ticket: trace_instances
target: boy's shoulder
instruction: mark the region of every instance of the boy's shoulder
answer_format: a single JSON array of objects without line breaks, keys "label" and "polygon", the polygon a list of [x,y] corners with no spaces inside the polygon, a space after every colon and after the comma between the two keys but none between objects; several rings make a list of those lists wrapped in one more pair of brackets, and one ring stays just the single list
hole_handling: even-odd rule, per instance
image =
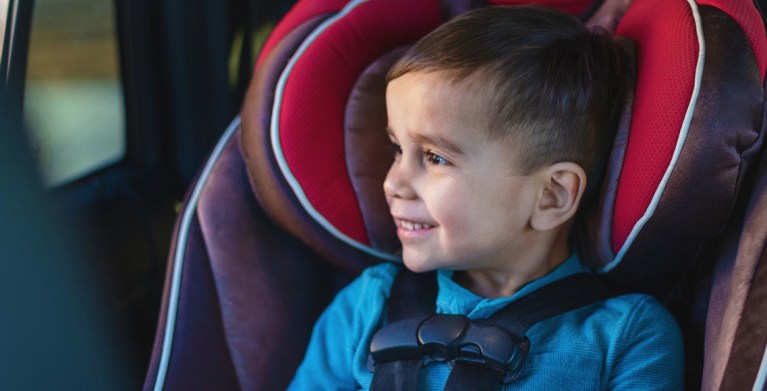
[{"label": "boy's shoulder", "polygon": [[405,267],[401,264],[392,262],[382,262],[365,268],[358,278],[363,279],[382,279],[387,280],[391,279],[393,281],[394,276],[401,270]]},{"label": "boy's shoulder", "polygon": [[391,262],[383,262],[367,267],[351,284],[363,285],[359,288],[374,286],[384,288],[388,291],[393,283],[396,276],[405,266]]},{"label": "boy's shoulder", "polygon": [[650,295],[638,293],[630,293],[609,298],[600,303],[593,305],[587,320],[594,331],[600,330],[607,333],[614,334],[615,342],[624,343],[634,340],[650,333],[660,333],[668,335],[672,338],[679,334],[678,326],[674,318],[667,308],[654,297]]},{"label": "boy's shoulder", "polygon": [[671,316],[665,306],[654,297],[648,294],[638,293],[627,293],[606,299],[603,306],[606,310],[615,312],[624,316],[638,317],[645,316]]},{"label": "boy's shoulder", "polygon": [[348,285],[343,290],[345,294],[357,296],[360,295],[379,295],[388,296],[391,290],[395,277],[404,266],[391,262],[383,262],[368,267]]}]

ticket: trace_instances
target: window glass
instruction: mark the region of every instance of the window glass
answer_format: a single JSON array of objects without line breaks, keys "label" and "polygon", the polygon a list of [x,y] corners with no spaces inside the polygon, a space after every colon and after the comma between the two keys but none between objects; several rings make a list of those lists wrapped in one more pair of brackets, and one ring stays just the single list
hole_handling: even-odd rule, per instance
[{"label": "window glass", "polygon": [[31,33],[25,95],[25,115],[30,131],[30,137],[45,183],[50,186],[64,183],[76,179],[121,159],[125,151],[125,119],[122,87],[119,76],[114,4],[111,0],[35,0]]},{"label": "window glass", "polygon": [[9,14],[9,0],[0,0],[0,54],[4,53],[3,52],[5,34],[6,26]]}]

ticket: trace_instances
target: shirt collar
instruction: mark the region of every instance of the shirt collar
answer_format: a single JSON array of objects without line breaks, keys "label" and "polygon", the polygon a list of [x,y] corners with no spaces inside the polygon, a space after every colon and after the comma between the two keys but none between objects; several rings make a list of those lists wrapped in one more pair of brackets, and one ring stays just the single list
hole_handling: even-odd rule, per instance
[{"label": "shirt collar", "polygon": [[437,274],[438,290],[436,306],[437,313],[452,314],[463,314],[473,319],[488,317],[508,304],[546,285],[565,277],[582,272],[590,272],[590,269],[583,265],[577,255],[573,253],[570,257],[545,275],[528,283],[512,295],[508,297],[496,298],[484,298],[473,293],[452,280],[454,272],[450,270],[438,270]]}]

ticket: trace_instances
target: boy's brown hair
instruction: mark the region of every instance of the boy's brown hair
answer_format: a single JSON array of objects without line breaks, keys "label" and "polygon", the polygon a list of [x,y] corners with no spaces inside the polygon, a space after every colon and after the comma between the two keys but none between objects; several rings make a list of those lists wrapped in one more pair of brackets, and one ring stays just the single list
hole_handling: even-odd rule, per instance
[{"label": "boy's brown hair", "polygon": [[587,173],[589,182],[584,199],[588,198],[598,186],[624,100],[627,68],[627,58],[621,47],[607,34],[590,32],[575,18],[553,10],[535,6],[481,8],[466,13],[441,26],[420,40],[398,60],[387,76],[387,82],[412,72],[441,72],[450,82],[459,83],[468,79],[478,80],[489,87],[488,113],[491,137],[503,137],[518,146],[518,167],[527,173],[545,165],[568,160],[581,165]]}]

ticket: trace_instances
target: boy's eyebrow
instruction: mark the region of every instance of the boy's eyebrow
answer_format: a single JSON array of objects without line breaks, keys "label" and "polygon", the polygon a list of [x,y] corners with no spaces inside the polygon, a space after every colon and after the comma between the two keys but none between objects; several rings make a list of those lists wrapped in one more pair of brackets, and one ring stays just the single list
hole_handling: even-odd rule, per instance
[{"label": "boy's eyebrow", "polygon": [[[437,136],[438,137],[432,137],[418,133],[412,132],[411,131],[410,135],[417,143],[422,144],[431,144],[436,146],[442,149],[455,155],[464,155],[464,151],[455,143],[445,138]],[[389,126],[386,126],[387,133],[390,138],[396,140],[394,133]]]},{"label": "boy's eyebrow", "polygon": [[454,155],[462,155],[465,153],[460,146],[448,139],[438,135],[432,136],[425,135],[417,133],[410,134],[416,142],[423,144],[431,144],[450,153]]}]

